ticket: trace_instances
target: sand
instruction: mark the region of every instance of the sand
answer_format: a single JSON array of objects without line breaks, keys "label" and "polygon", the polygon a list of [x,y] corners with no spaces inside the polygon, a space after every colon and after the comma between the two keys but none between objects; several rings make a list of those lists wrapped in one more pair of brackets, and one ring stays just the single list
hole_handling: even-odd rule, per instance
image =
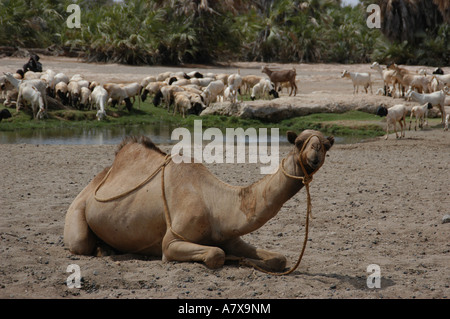
[{"label": "sand", "polygon": [[[442,223],[444,215],[450,214],[450,185],[449,181],[450,135],[438,126],[421,131],[406,131],[406,138],[397,140],[392,133],[387,141],[381,138],[362,143],[334,145],[311,185],[313,212],[306,251],[299,268],[287,276],[267,275],[256,270],[231,263],[214,271],[199,263],[163,262],[158,258],[126,254],[103,257],[77,256],[71,254],[63,244],[63,227],[67,208],[78,194],[101,169],[113,162],[115,145],[56,145],[0,144],[1,173],[0,178],[1,199],[0,248],[1,255],[0,280],[0,298],[93,298],[185,298],[189,299],[232,298],[266,299],[325,298],[362,298],[367,299],[390,298],[448,298],[450,294],[450,223]],[[285,204],[278,214],[260,229],[243,237],[249,242],[259,247],[284,253],[288,260],[288,267],[295,263],[303,242],[307,194],[302,190]],[[221,179],[233,185],[247,185],[261,178],[258,164],[207,164],[208,168]],[[82,288],[68,288],[66,280],[72,273],[66,271],[69,265],[79,265]],[[367,279],[372,274],[369,265],[377,265],[381,279],[379,288],[368,288]],[[282,145],[280,151],[283,157],[288,153],[290,146]],[[2,59],[2,68],[12,60]],[[172,146],[162,145],[162,150],[169,151]],[[349,96],[353,91],[346,82]]]}]

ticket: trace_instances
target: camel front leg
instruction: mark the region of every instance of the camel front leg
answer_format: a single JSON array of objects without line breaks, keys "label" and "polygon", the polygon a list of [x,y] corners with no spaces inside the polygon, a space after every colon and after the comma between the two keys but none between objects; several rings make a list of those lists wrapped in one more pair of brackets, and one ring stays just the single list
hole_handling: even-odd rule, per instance
[{"label": "camel front leg", "polygon": [[234,260],[233,256],[238,257],[241,263],[242,264],[250,266],[256,266],[268,271],[280,272],[284,270],[286,266],[286,257],[281,254],[257,248],[243,241],[243,240],[239,238],[226,244],[224,247],[225,250],[229,259]]},{"label": "camel front leg", "polygon": [[163,240],[163,261],[190,261],[203,262],[209,268],[214,269],[222,267],[225,261],[225,252],[220,248],[212,246],[206,246],[184,241],[173,235],[171,231],[168,231]]}]

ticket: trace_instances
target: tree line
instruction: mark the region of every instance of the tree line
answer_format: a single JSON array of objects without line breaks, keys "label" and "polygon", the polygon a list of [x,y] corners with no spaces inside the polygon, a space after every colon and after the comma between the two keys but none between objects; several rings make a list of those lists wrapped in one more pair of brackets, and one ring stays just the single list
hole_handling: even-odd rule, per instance
[{"label": "tree line", "polygon": [[[358,6],[342,6],[340,0],[229,0],[225,1],[211,0],[80,0],[76,1],[36,0],[1,0],[0,5],[0,46],[35,48],[59,47],[83,53],[84,58],[91,62],[110,62],[130,64],[171,65],[190,63],[209,63],[229,61],[246,61],[310,63],[366,63],[376,60],[382,63],[416,64],[438,66],[450,65],[450,0],[361,0]],[[381,29],[367,27],[367,5],[372,3],[379,4],[381,11]],[[69,28],[66,23],[68,5],[73,3],[80,5],[81,28]]]}]

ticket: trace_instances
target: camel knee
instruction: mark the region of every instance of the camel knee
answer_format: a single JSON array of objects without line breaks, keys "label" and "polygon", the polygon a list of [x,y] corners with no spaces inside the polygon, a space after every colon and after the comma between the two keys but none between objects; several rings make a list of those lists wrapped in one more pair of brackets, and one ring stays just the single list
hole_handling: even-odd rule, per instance
[{"label": "camel knee", "polygon": [[224,251],[221,249],[216,247],[212,247],[206,254],[204,260],[205,265],[209,268],[214,269],[222,267],[224,265],[225,259],[226,256]]}]

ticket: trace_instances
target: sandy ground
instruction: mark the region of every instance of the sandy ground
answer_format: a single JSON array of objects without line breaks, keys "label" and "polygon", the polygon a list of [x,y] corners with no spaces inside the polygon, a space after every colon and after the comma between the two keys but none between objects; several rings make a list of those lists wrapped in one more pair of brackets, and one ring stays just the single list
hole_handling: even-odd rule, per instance
[{"label": "sandy ground", "polygon": [[[377,139],[364,143],[335,145],[329,152],[324,165],[316,175],[311,186],[314,218],[311,222],[308,244],[301,265],[291,275],[278,277],[234,264],[227,264],[221,269],[211,270],[199,263],[164,263],[159,259],[128,254],[105,257],[74,256],[63,245],[63,227],[66,210],[78,194],[102,168],[111,164],[114,157],[115,145],[60,145],[0,144],[0,160],[2,168],[0,179],[1,198],[0,249],[0,298],[192,298],[199,299],[222,298],[394,298],[448,298],[450,294],[450,223],[442,223],[443,216],[450,213],[449,161],[450,157],[450,133],[435,127],[422,131],[406,131],[406,139],[396,140],[391,133],[389,140]],[[258,247],[277,251],[287,255],[289,268],[296,260],[303,242],[307,194],[302,190],[285,204],[279,214],[258,230],[243,238]],[[210,164],[208,168],[222,180],[235,185],[248,185],[262,177],[257,164]],[[120,78],[137,79],[155,69],[83,64],[71,61],[74,68],[83,67],[94,74],[123,72]],[[66,279],[72,274],[66,271],[68,266],[75,264],[81,268],[82,288],[67,288]],[[379,265],[381,288],[367,287],[368,265]],[[20,59],[0,59],[0,71],[14,69]],[[333,87],[331,79],[321,87],[315,78],[305,84],[325,91]],[[301,65],[304,74],[317,72],[317,66]],[[61,70],[67,67],[64,59],[50,61]],[[326,67],[338,75],[343,66],[336,65]],[[346,94],[352,99],[352,85],[345,81]],[[244,70],[257,75],[260,66]],[[280,146],[282,156],[289,152],[289,146]],[[171,146],[161,146],[167,152]],[[43,59],[44,67],[51,64]]]}]

